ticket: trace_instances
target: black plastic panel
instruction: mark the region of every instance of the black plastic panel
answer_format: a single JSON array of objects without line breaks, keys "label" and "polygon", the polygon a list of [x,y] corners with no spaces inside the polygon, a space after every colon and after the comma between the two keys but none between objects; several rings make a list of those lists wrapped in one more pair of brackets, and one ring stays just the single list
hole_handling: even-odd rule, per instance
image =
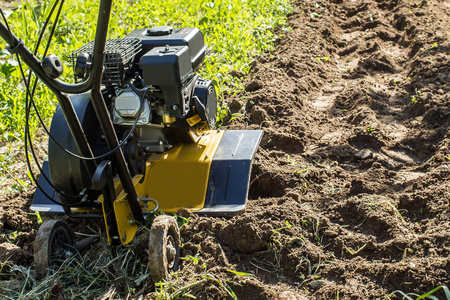
[{"label": "black plastic panel", "polygon": [[212,162],[204,209],[201,210],[197,213],[204,214],[211,214],[222,215],[238,213],[244,209],[248,194],[252,160],[261,140],[263,134],[263,130],[227,130],[224,135]]}]

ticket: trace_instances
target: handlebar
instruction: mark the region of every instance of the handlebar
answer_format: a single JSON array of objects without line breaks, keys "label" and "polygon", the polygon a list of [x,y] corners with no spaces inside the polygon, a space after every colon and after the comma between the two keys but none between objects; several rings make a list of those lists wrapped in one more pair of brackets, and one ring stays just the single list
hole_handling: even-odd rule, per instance
[{"label": "handlebar", "polygon": [[[90,90],[92,104],[109,149],[119,148],[112,153],[112,158],[123,186],[124,191],[127,193],[127,198],[134,218],[140,222],[144,221],[142,209],[137,199],[137,195],[121,149],[118,146],[118,141],[116,133],[109,117],[107,108],[101,92],[101,82],[105,56],[105,47],[112,4],[112,0],[101,0],[100,3],[93,51],[92,68],[87,80],[78,84],[71,84],[49,77],[46,73],[37,57],[24,45],[23,41],[18,38],[9,30],[5,24],[0,21],[0,35],[10,46],[10,52],[19,54],[23,60],[36,75],[40,79],[42,80],[57,97],[70,130],[81,155],[87,157],[93,157],[92,151],[73,107],[68,97],[62,93],[76,94],[85,92]],[[90,160],[88,161],[83,161],[91,178],[95,171],[97,166],[95,161]]]},{"label": "handlebar", "polygon": [[23,41],[10,31],[4,23],[0,20],[0,35],[9,45],[9,51],[13,54],[18,53],[23,60],[36,75],[46,85],[55,93],[61,93],[78,94],[91,90],[95,76],[102,76],[104,57],[104,51],[105,47],[112,0],[101,0],[99,7],[99,12],[95,37],[92,69],[87,80],[81,83],[75,84],[66,83],[60,80],[49,77],[45,72],[38,58],[25,46]]}]

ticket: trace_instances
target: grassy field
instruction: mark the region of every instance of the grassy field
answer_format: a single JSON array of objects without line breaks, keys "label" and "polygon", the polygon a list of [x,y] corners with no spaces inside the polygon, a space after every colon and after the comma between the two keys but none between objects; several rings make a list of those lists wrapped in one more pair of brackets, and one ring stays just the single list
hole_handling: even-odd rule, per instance
[{"label": "grassy field", "polygon": [[[206,42],[211,52],[201,72],[203,77],[215,80],[222,98],[224,92],[231,93],[242,88],[239,79],[229,75],[230,71],[236,70],[246,73],[249,68],[249,62],[262,51],[271,49],[273,41],[277,38],[273,33],[272,28],[284,25],[286,15],[290,8],[287,0],[220,0],[207,2],[196,0],[183,1],[179,0],[151,2],[136,0],[131,6],[129,0],[114,1],[108,38],[122,37],[135,28],[166,25],[177,27],[198,27],[205,35]],[[2,64],[0,75],[0,142],[23,139],[25,87],[22,82],[17,60],[6,49],[6,43],[1,43],[0,48],[0,60]],[[76,49],[94,38],[98,1],[76,0],[65,2],[49,52],[57,55],[67,63],[67,55]],[[38,37],[52,5],[56,0],[44,1],[41,5],[34,0],[27,0],[15,10],[5,12],[12,30],[30,49],[34,49]],[[45,87],[39,87],[36,93],[35,100],[42,115],[49,121],[57,104],[51,93]],[[71,82],[73,77],[71,67],[66,63],[62,80]],[[33,117],[29,124],[35,131],[39,124]],[[45,48],[45,41],[37,52],[42,55]],[[54,17],[47,31],[47,35],[54,23]]]}]

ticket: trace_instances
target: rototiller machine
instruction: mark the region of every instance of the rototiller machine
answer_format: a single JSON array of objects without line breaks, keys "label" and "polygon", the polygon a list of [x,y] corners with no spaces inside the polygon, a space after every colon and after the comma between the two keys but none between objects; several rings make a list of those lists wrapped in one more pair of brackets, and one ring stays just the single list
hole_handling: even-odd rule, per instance
[{"label": "rototiller machine", "polygon": [[[244,210],[248,192],[252,159],[261,139],[262,131],[214,129],[217,110],[217,98],[213,82],[200,77],[196,72],[204,60],[206,49],[202,33],[196,28],[175,29],[165,26],[134,30],[123,38],[106,40],[112,0],[101,0],[95,39],[69,55],[74,71],[75,83],[71,84],[57,80],[63,71],[61,59],[51,53],[40,61],[9,28],[5,17],[0,23],[0,35],[9,45],[9,51],[22,59],[34,73],[57,97],[59,105],[53,117],[49,133],[48,159],[43,163],[31,209],[43,213],[64,213],[71,217],[91,218],[100,217],[104,219],[107,239],[111,245],[127,244],[132,241],[139,227],[152,219],[149,242],[149,268],[154,281],[166,279],[173,270],[177,269],[180,252],[180,234],[175,218],[158,212],[174,213],[183,208],[200,214],[229,215]],[[92,239],[83,240],[74,244],[69,226],[61,220],[47,220],[40,226],[34,246],[36,271],[44,276],[50,266],[66,258],[90,243]],[[33,102],[29,84],[25,80],[31,101],[27,111],[27,118]]]}]

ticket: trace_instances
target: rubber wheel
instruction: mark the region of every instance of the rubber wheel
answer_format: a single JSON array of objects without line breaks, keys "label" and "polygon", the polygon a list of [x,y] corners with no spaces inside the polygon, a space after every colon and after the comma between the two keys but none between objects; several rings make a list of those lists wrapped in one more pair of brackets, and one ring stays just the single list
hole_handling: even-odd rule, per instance
[{"label": "rubber wheel", "polygon": [[41,225],[39,229],[33,246],[34,250],[34,258],[36,271],[39,277],[45,276],[49,268],[49,267],[61,265],[64,260],[74,253],[72,234],[68,225],[64,221],[58,220],[48,220]]},{"label": "rubber wheel", "polygon": [[180,232],[175,218],[165,215],[161,215],[156,217],[151,226],[149,241],[149,267],[152,279],[156,282],[164,281],[170,278],[170,272],[176,271],[179,265],[180,247]]}]

